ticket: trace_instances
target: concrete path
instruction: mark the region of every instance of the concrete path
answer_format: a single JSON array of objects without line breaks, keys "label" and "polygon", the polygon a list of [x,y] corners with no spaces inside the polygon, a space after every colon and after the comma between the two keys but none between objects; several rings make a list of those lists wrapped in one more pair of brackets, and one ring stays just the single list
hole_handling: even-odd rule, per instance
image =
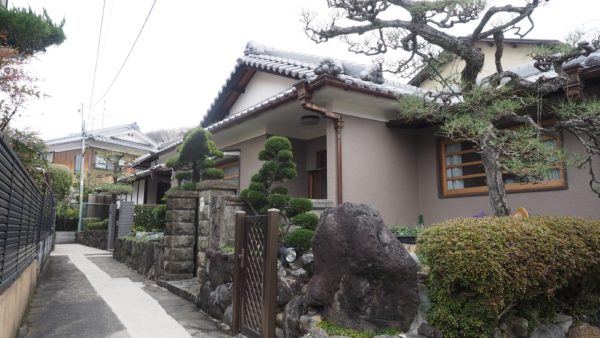
[{"label": "concrete path", "polygon": [[50,258],[49,265],[43,273],[23,324],[20,337],[194,337],[209,337],[224,338],[230,336],[220,328],[219,324],[197,309],[195,305],[146,280],[131,269],[113,259],[110,252],[75,244],[57,245]]}]

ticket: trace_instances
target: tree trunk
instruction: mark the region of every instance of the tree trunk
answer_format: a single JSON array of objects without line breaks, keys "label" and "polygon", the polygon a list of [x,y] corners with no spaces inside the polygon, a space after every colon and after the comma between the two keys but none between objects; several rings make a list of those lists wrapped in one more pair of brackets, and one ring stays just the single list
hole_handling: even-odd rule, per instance
[{"label": "tree trunk", "polygon": [[194,183],[198,183],[200,180],[200,175],[198,161],[192,161],[192,182]]},{"label": "tree trunk", "polygon": [[482,160],[486,175],[487,185],[489,189],[490,205],[495,216],[508,216],[511,212],[506,196],[506,192],[499,160],[499,153],[492,149],[485,149],[481,154]]}]

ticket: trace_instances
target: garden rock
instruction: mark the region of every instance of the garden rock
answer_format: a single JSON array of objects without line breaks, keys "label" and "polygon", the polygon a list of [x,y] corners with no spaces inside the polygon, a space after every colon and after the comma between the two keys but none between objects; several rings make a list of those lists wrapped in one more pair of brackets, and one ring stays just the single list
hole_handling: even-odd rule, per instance
[{"label": "garden rock", "polygon": [[293,276],[288,276],[285,274],[278,274],[277,291],[277,305],[282,306],[288,303],[293,297],[301,294],[302,288],[302,282],[297,278]]},{"label": "garden rock", "polygon": [[564,333],[566,334],[571,326],[573,322],[573,318],[570,316],[563,314],[559,314],[555,317],[553,322],[562,328]]},{"label": "garden rock", "polygon": [[207,268],[206,266],[207,276],[208,280],[214,285],[219,285],[227,283],[232,281],[233,275],[233,253],[226,253],[215,251],[209,251],[207,254]]},{"label": "garden rock", "polygon": [[299,337],[304,333],[309,331],[307,330],[301,330],[300,325],[300,319],[307,311],[307,305],[303,297],[297,296],[287,303],[285,307],[284,314],[284,323],[283,327],[285,335],[285,337]]},{"label": "garden rock", "polygon": [[422,323],[417,330],[418,334],[424,337],[431,338],[443,338],[443,334],[438,330],[432,326],[426,323]]},{"label": "garden rock", "polygon": [[585,323],[581,323],[570,328],[567,338],[600,338],[600,328]]},{"label": "garden rock", "polygon": [[542,324],[534,329],[529,338],[564,338],[566,337],[565,333],[561,327],[555,324]]},{"label": "garden rock", "polygon": [[314,254],[310,253],[306,253],[301,256],[300,262],[301,261],[302,268],[308,272],[311,276],[314,272]]},{"label": "garden rock", "polygon": [[232,324],[232,305],[229,305],[224,312],[223,317],[223,322],[226,324],[231,326]]},{"label": "garden rock", "polygon": [[520,317],[516,317],[516,316],[511,318],[511,323],[512,327],[511,328],[516,337],[521,338],[526,338],[528,335],[529,327],[529,323],[526,318]]},{"label": "garden rock", "polygon": [[313,241],[313,250],[315,262],[315,271],[308,288],[308,305],[323,306],[325,317],[341,326],[362,330],[373,330],[379,327],[391,327],[406,331],[417,313],[419,302],[417,283],[417,265],[402,245],[384,224],[379,213],[369,206],[362,204],[344,203],[323,213]]}]

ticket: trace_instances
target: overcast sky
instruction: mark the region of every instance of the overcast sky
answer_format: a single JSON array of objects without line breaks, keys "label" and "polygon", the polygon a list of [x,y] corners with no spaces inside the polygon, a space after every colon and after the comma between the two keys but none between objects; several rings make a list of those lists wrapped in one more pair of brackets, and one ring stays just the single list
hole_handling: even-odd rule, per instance
[{"label": "overcast sky", "polygon": [[[197,126],[243,52],[246,43],[251,40],[276,48],[365,62],[370,61],[350,54],[339,41],[316,45],[305,36],[300,21],[302,8],[323,12],[327,0],[241,0],[219,1],[177,0],[158,0],[141,36],[124,69],[103,101],[90,110],[88,126],[92,129],[136,122],[144,132],[165,128]],[[103,0],[9,0],[9,6],[24,7],[30,6],[38,11],[45,7],[53,20],[67,19],[64,28],[67,38],[62,45],[50,48],[31,62],[29,67],[34,76],[40,78],[38,85],[48,97],[31,103],[14,122],[15,127],[37,131],[45,138],[53,138],[80,131],[81,119],[77,109],[83,104],[87,121]],[[93,104],[104,94],[127,54],[154,0],[106,0],[104,21]],[[600,0],[552,0],[534,13],[536,28],[527,38],[562,39],[568,32],[578,29],[599,30]]]}]

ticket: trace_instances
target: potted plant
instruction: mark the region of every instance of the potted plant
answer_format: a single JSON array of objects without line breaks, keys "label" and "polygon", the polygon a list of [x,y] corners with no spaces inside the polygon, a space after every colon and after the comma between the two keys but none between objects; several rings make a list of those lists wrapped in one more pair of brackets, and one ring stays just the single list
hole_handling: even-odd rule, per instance
[{"label": "potted plant", "polygon": [[401,243],[406,244],[416,244],[416,240],[418,235],[419,235],[423,228],[419,226],[415,227],[399,226],[393,226],[391,229],[392,232]]}]

